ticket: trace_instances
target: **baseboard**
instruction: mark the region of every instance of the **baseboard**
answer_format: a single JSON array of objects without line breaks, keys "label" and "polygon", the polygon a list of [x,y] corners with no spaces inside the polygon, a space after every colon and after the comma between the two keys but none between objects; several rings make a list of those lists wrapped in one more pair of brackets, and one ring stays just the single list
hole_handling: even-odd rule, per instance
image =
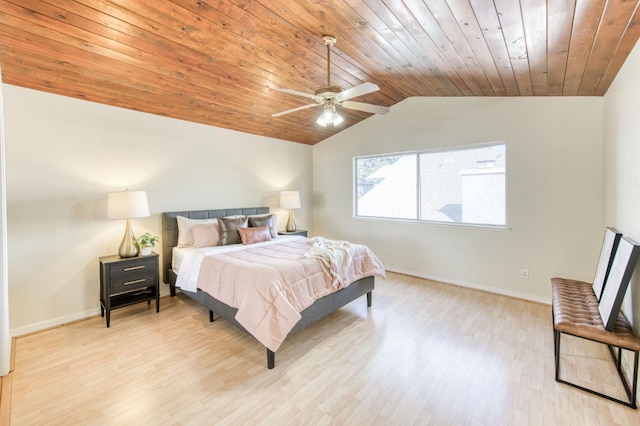
[{"label": "baseboard", "polygon": [[16,337],[35,332],[65,324],[71,322],[76,321],[100,314],[100,308],[94,309],[82,312],[37,323],[22,327],[11,329],[11,336]]},{"label": "baseboard", "polygon": [[[93,309],[50,320],[37,323],[26,326],[13,329],[10,330],[11,337],[17,337],[36,332],[66,324],[72,322],[81,320],[101,314],[100,308]],[[166,297],[171,297],[167,294],[163,294],[161,291],[160,298],[161,300]]]},{"label": "baseboard", "polygon": [[434,276],[414,271],[412,271],[401,268],[390,267],[385,264],[385,269],[388,271],[417,277],[459,286],[483,291],[491,293],[498,294],[514,298],[550,305],[551,303],[550,299],[533,296],[529,294],[520,293],[512,291],[506,291],[503,289],[478,285],[474,283],[454,280],[444,277]]}]

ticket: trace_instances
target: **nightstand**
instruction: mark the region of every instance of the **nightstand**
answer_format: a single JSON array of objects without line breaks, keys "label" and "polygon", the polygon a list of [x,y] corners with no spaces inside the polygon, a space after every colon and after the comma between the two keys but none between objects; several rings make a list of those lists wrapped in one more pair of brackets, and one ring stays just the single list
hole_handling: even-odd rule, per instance
[{"label": "nightstand", "polygon": [[117,255],[99,257],[100,271],[100,294],[101,314],[104,318],[106,311],[106,326],[110,327],[110,316],[111,310],[146,301],[150,304],[154,298],[156,302],[156,312],[159,312],[159,255],[155,252],[150,255],[128,258],[122,258]]},{"label": "nightstand", "polygon": [[278,235],[284,235],[282,236],[289,235],[295,235],[300,236],[307,237],[307,231],[305,230],[298,230],[291,232],[284,231],[280,231],[279,230]]}]

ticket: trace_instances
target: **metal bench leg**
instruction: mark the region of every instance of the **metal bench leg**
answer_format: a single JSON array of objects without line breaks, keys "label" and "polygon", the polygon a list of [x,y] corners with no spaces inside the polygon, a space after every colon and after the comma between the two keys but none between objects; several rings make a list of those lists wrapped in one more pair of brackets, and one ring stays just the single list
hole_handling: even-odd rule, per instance
[{"label": "metal bench leg", "polygon": [[637,395],[638,381],[638,370],[639,356],[640,352],[636,351],[635,353],[634,360],[633,384],[632,399],[632,408],[636,408]]},{"label": "metal bench leg", "polygon": [[554,328],[555,361],[556,381],[604,398],[617,403],[636,409],[637,385],[639,356],[640,352],[634,351],[633,387],[630,388],[621,366],[622,348],[617,347],[618,351],[617,357],[612,345],[607,345],[617,369],[629,401],[624,401],[605,394],[576,384],[560,378],[560,338],[562,333]]},{"label": "metal bench leg", "polygon": [[624,374],[622,367],[622,348],[618,347],[618,353],[616,358],[612,345],[608,345],[611,354],[613,359],[616,364],[617,370],[623,385],[628,398],[629,398],[629,404],[624,404],[636,409],[637,386],[638,366],[639,356],[639,352],[634,352],[634,360],[633,379],[632,388],[630,388],[629,384]]},{"label": "metal bench leg", "polygon": [[562,333],[554,328],[554,350],[555,372],[555,380],[560,382],[560,341]]}]

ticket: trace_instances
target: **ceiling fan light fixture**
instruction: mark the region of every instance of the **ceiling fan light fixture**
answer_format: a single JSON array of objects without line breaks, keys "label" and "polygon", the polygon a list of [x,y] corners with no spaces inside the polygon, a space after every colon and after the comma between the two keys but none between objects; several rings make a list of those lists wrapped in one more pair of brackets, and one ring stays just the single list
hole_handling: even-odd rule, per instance
[{"label": "ceiling fan light fixture", "polygon": [[319,116],[316,122],[318,124],[325,127],[332,126],[336,126],[344,122],[344,119],[334,110],[326,108],[324,112]]}]

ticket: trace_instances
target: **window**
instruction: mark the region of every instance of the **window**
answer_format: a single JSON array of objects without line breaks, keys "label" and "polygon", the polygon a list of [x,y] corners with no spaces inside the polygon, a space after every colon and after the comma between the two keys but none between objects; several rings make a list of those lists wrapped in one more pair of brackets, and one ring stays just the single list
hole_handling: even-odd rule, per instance
[{"label": "window", "polygon": [[494,226],[506,226],[506,144],[497,143],[445,150],[427,151],[355,158],[354,162],[356,194],[355,211],[357,217],[369,217]]}]

